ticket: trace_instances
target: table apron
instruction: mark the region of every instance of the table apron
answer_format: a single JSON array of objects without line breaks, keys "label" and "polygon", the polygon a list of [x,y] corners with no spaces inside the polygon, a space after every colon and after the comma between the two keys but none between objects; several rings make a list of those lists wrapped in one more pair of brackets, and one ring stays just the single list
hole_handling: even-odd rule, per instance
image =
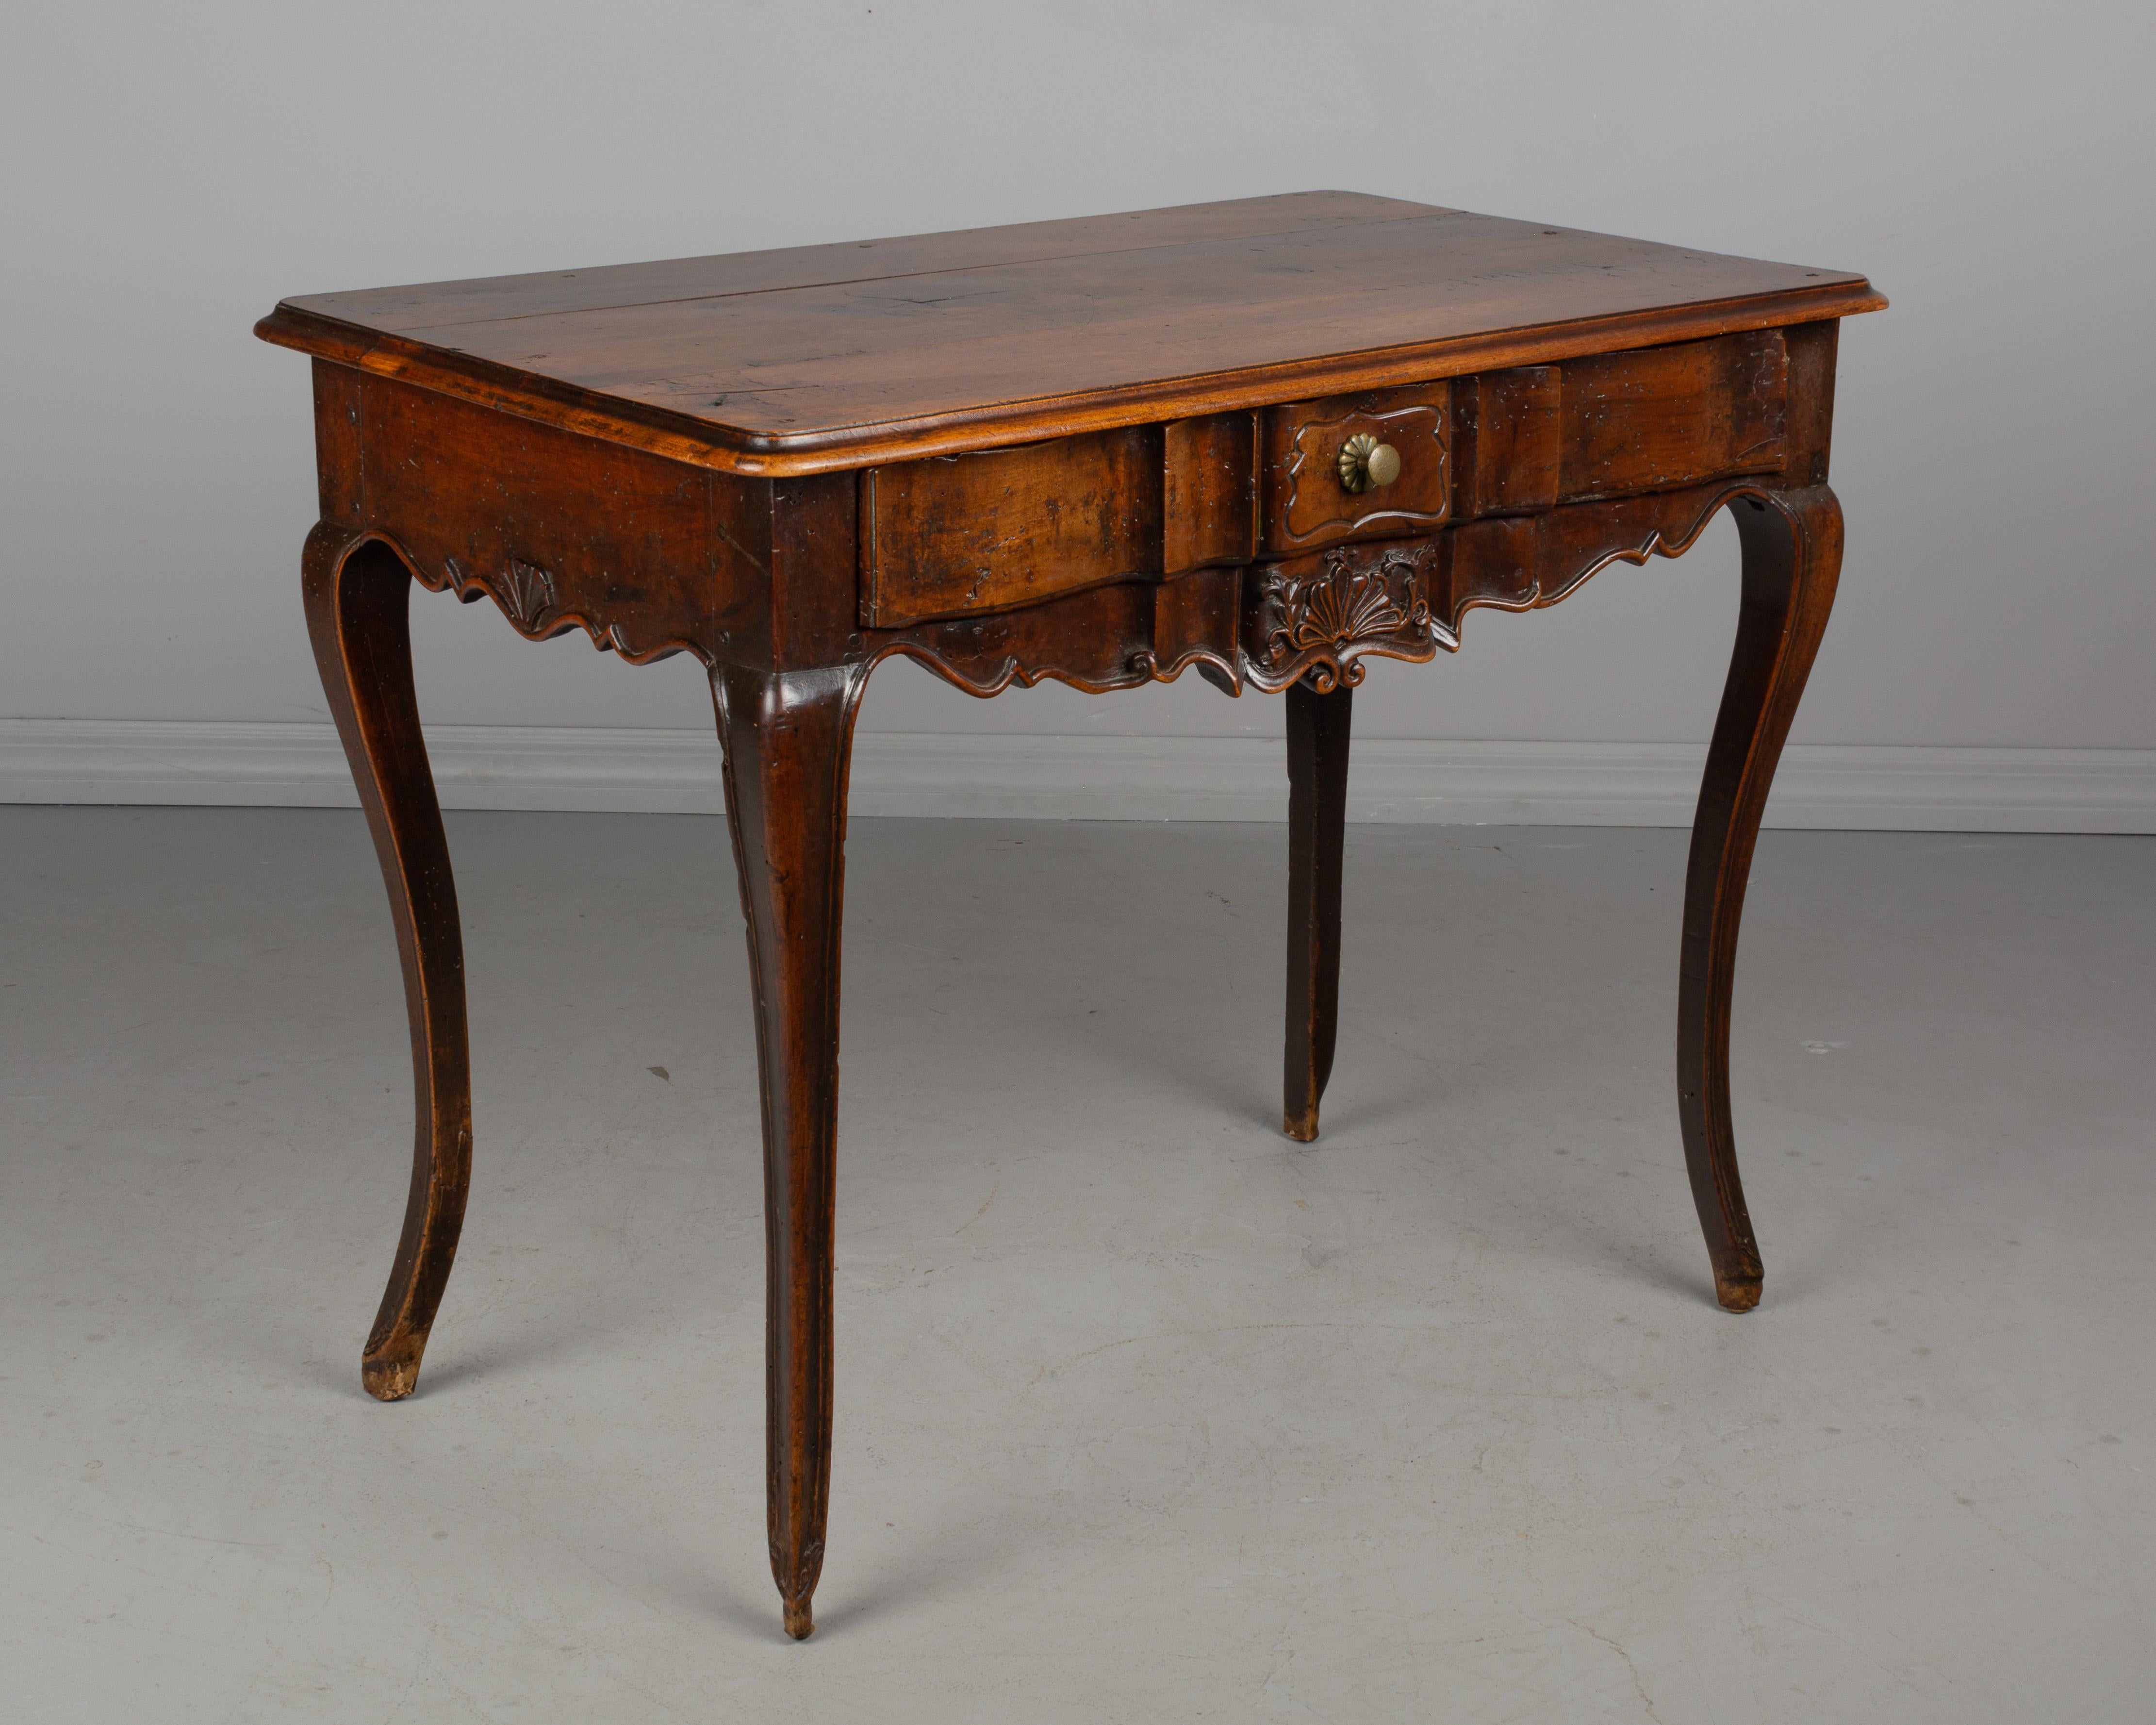
[{"label": "table apron", "polygon": [[[1830,321],[1430,382],[794,480],[753,480],[665,458],[320,359],[315,367],[322,519],[389,542],[425,586],[492,598],[521,634],[541,639],[574,629],[636,663],[676,654],[777,670],[911,655],[978,696],[1052,677],[1095,691],[1173,679],[1194,666],[1228,692],[1359,679],[1367,656],[1425,659],[1458,647],[1463,614],[1477,605],[1522,611],[1557,603],[1610,561],[1679,552],[1732,495],[1825,482],[1836,328]],[[1340,445],[1358,434],[1398,451],[1399,479],[1358,495],[1341,480]]]}]

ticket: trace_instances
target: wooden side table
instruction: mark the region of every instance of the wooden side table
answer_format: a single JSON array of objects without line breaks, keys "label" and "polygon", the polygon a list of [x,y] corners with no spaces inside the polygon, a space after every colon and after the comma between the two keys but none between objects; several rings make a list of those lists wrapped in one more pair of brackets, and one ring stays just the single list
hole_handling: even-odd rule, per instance
[{"label": "wooden side table", "polygon": [[768,1538],[788,1633],[806,1637],[825,1540],[832,1403],[833,1235],[842,853],[851,728],[868,672],[901,653],[980,696],[1050,676],[1096,692],[1198,673],[1228,694],[1286,692],[1291,803],[1284,1130],[1310,1141],[1334,1052],[1342,835],[1352,696],[1370,655],[1423,661],[1456,648],[1466,610],[1549,606],[1611,562],[1678,554],[1727,506],[1743,539],[1742,617],[1693,830],[1684,914],[1677,1057],[1679,1120],[1720,1304],[1740,1312],[1758,1302],[1763,1273],[1732,1153],[1726,1057],[1733,961],[1748,865],[1772,776],[1830,610],[1841,553],[1841,516],[1827,481],[1837,319],[1886,304],[1860,275],[1763,263],[1370,197],[1326,192],[937,235],[287,300],[256,333],[313,356],[321,516],[305,548],[304,588],[314,648],[384,869],[404,968],[418,1098],[413,1184],[394,1269],[362,1362],[365,1387],[383,1400],[410,1395],[451,1264],[468,1191],[471,1131],[458,902],[414,698],[407,627],[409,584],[490,598],[531,639],[577,629],[636,664],[688,651],[710,669],[753,976],[766,1165]]}]

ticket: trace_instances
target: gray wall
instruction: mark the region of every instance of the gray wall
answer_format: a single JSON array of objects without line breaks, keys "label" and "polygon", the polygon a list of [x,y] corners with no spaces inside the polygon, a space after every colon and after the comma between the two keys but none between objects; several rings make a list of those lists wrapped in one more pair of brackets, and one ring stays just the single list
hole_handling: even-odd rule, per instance
[{"label": "gray wall", "polygon": [[[372,3],[43,7],[11,18],[0,98],[6,197],[0,325],[6,331],[0,716],[292,721],[323,716],[296,601],[296,552],[312,512],[305,363],[249,339],[250,322],[288,293],[930,230],[1318,187],[1341,187],[1870,273],[1895,305],[1845,327],[1835,475],[1851,521],[1842,598],[1796,736],[1810,742],[2156,747],[2156,590],[2142,509],[2155,469],[2150,210],[2156,13],[2143,4],[1413,3],[755,4]],[[1357,724],[1366,737],[1678,741],[1706,735],[1734,615],[1734,537],[1724,522],[1684,562],[1613,571],[1552,614],[1474,616],[1457,660],[1374,671]],[[572,639],[534,650],[490,612],[418,600],[423,702],[440,722],[702,726],[709,707],[693,663],[631,670]],[[1229,702],[1199,683],[1100,699],[1055,688],[978,704],[909,667],[886,667],[869,695],[864,723],[884,729],[1224,734],[1276,728],[1278,702]]]}]

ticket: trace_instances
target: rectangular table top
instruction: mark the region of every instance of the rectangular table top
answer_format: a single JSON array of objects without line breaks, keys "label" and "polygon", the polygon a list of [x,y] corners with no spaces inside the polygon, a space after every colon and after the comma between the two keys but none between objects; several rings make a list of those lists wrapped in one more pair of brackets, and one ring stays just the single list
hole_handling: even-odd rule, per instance
[{"label": "rectangular table top", "polygon": [[1359,194],[1319,192],[937,234],[299,297],[285,300],[256,327],[264,339],[580,431],[737,473],[783,476],[1005,444],[1867,311],[1886,305],[1861,275],[1774,264]]}]

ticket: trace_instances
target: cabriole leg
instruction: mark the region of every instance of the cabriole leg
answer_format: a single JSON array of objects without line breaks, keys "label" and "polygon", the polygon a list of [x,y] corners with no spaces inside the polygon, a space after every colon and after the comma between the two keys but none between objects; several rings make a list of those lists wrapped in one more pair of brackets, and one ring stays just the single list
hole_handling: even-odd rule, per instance
[{"label": "cabriole leg", "polygon": [[1343,677],[1331,691],[1321,693],[1299,680],[1286,691],[1287,751],[1290,784],[1290,892],[1284,1065],[1283,1131],[1292,1139],[1308,1143],[1319,1136],[1319,1102],[1332,1069],[1336,1046],[1344,821],[1352,713],[1352,691]]},{"label": "cabriole leg", "polygon": [[412,573],[382,541],[361,540],[322,524],[309,536],[303,564],[308,623],[321,680],[362,802],[388,889],[403,973],[414,1072],[416,1123],[413,1173],[404,1223],[385,1295],[362,1354],[362,1383],[371,1395],[390,1401],[410,1395],[454,1260],[470,1185],[471,1121],[465,1009],[459,912],[443,824],[418,715],[410,659],[408,612]]},{"label": "cabriole leg", "polygon": [[1721,1306],[1732,1312],[1748,1312],[1760,1300],[1763,1270],[1742,1189],[1733,1146],[1728,1083],[1729,1024],[1736,951],[1745,891],[1762,814],[1777,764],[1831,609],[1842,551],[1842,513],[1831,491],[1824,487],[1741,499],[1732,506],[1743,546],[1743,603],[1732,665],[1712,738],[1690,851],[1683,925],[1677,1068],[1681,1127],[1691,1188],[1704,1231]]},{"label": "cabriole leg", "polygon": [[767,1234],[767,1484],[770,1554],[788,1634],[799,1640],[813,1632],[811,1599],[823,1560],[828,1509],[833,1396],[833,1248],[844,829],[851,729],[865,674],[856,666],[781,674],[721,666],[711,677],[725,752],[725,785],[751,957],[761,1084]]}]

